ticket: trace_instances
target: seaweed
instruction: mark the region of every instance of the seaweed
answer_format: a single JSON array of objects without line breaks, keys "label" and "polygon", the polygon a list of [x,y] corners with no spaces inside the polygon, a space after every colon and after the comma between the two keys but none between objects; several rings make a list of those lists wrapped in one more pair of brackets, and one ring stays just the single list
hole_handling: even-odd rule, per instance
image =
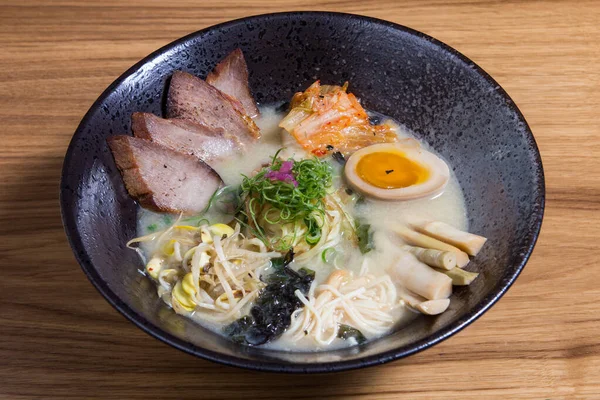
[{"label": "seaweed", "polygon": [[315,272],[305,268],[295,271],[288,266],[293,260],[293,251],[289,251],[284,257],[271,259],[273,272],[265,277],[264,281],[267,285],[261,292],[250,311],[249,314],[235,321],[224,328],[224,333],[235,342],[251,346],[256,346],[269,342],[285,332],[291,323],[291,314],[303,305],[295,294],[296,289],[306,295],[314,279]]},{"label": "seaweed", "polygon": [[373,231],[369,228],[371,228],[369,224],[364,224],[357,222],[356,230],[358,241],[358,247],[362,254],[365,254],[369,252],[374,249],[373,238]]},{"label": "seaweed", "polygon": [[339,327],[337,337],[346,340],[353,338],[359,344],[363,344],[367,340],[360,330],[345,324],[340,324]]}]

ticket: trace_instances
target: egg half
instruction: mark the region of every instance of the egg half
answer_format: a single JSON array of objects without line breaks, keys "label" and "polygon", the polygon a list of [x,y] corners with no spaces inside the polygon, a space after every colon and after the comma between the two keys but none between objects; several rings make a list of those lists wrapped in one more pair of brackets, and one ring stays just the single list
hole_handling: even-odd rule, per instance
[{"label": "egg half", "polygon": [[352,154],[346,163],[344,172],[349,185],[354,190],[370,197],[386,200],[411,200],[419,198],[434,197],[442,193],[449,180],[449,169],[446,163],[435,155],[419,147],[405,143],[385,143],[372,145],[359,150]]}]

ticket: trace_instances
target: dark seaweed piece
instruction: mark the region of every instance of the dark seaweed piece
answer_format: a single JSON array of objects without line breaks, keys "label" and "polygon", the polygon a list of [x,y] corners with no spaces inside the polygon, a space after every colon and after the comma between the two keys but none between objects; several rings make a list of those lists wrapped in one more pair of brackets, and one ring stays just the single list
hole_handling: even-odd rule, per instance
[{"label": "dark seaweed piece", "polygon": [[[281,267],[283,267],[289,265],[294,259],[295,254],[292,248],[291,250],[289,250],[283,258],[281,262],[282,262]],[[278,260],[282,258],[277,259]]]},{"label": "dark seaweed piece", "polygon": [[245,332],[252,326],[253,322],[252,317],[248,316],[244,316],[233,322],[224,328],[224,334],[230,338],[233,341],[237,343],[243,343],[246,341],[245,336]]},{"label": "dark seaweed piece", "polygon": [[[294,257],[293,249],[287,252],[284,257],[280,257],[271,259],[271,263],[272,271],[269,275],[265,277],[261,276],[261,280],[267,284],[285,282],[288,277],[286,271],[286,267],[293,261]],[[294,273],[296,271],[290,270]]]},{"label": "dark seaweed piece", "polygon": [[344,156],[341,152],[337,151],[339,152],[334,152],[332,155],[333,159],[342,165],[345,165],[346,161],[345,157]]},{"label": "dark seaweed piece", "polygon": [[351,338],[354,338],[358,344],[362,344],[366,342],[366,338],[361,332],[361,331],[348,325],[340,324],[337,335],[337,337],[342,339],[347,340]]},{"label": "dark seaweed piece", "polygon": [[296,272],[287,265],[293,260],[293,252],[289,251],[284,257],[271,259],[273,272],[263,279],[267,285],[261,292],[250,311],[249,315],[242,317],[224,328],[224,333],[234,341],[243,344],[253,346],[264,344],[274,339],[283,333],[290,326],[292,313],[303,305],[295,294],[296,289],[306,295],[314,279],[314,271],[303,268]]},{"label": "dark seaweed piece", "polygon": [[362,254],[365,254],[369,252],[374,249],[373,238],[373,232],[370,228],[370,224],[364,224],[357,222],[356,230],[358,241],[358,247]]},{"label": "dark seaweed piece", "polygon": [[332,151],[334,148],[334,146],[328,144],[327,146],[326,144],[326,148],[328,151]]}]

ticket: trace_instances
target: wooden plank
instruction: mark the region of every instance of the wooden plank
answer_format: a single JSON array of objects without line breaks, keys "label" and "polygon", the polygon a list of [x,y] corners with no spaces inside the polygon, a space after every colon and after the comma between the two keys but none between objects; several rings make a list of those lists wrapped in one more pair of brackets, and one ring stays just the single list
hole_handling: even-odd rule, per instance
[{"label": "wooden plank", "polygon": [[[39,398],[166,399],[203,398],[300,399],[323,398],[384,399],[596,398],[600,392],[600,346],[596,337],[600,320],[600,292],[594,275],[599,253],[600,172],[597,162],[600,156],[600,7],[598,1],[499,1],[487,0],[443,1],[439,0],[379,1],[308,0],[298,3],[275,0],[223,0],[219,2],[114,0],[93,3],[80,1],[4,0],[0,6],[0,206],[0,263],[3,283],[0,297],[0,398],[21,399]],[[121,73],[145,55],[179,37],[212,24],[248,15],[291,9],[347,11],[383,18],[421,30],[458,49],[487,70],[513,97],[533,129],[544,160],[548,191],[547,212],[539,242],[528,266],[506,296],[474,325],[438,346],[401,361],[369,369],[333,375],[311,376],[287,376],[250,372],[216,365],[178,352],[141,332],[111,308],[89,283],[72,256],[61,226],[58,202],[58,184],[64,151],[77,124],[97,96]]]}]

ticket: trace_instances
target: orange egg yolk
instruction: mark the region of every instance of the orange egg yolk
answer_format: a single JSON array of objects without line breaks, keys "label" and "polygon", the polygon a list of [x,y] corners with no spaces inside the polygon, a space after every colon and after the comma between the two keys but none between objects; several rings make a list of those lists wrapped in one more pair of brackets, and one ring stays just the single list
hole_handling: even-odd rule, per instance
[{"label": "orange egg yolk", "polygon": [[356,171],[359,177],[366,182],[379,188],[390,189],[397,189],[407,187],[425,182],[429,177],[429,171],[421,165],[407,158],[405,154],[401,152],[374,152],[365,155],[359,160],[356,166]]}]

